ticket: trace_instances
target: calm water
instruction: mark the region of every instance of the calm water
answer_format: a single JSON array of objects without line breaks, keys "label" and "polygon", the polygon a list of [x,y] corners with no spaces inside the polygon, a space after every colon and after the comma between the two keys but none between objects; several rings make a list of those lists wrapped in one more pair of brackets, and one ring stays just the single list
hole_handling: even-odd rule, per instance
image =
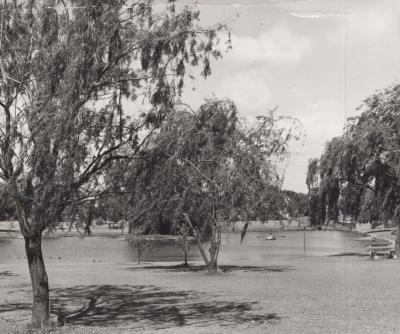
[{"label": "calm water", "polygon": [[[89,236],[84,237],[62,237],[43,239],[43,246],[44,255],[47,262],[66,263],[85,263],[94,261],[123,263],[137,261],[136,249],[129,243],[120,237]],[[272,259],[300,257],[304,257],[304,232],[295,231],[274,233],[277,239],[273,241],[265,241],[266,233],[260,233],[252,232],[247,234],[242,244],[240,244],[240,234],[222,234],[222,247],[220,253],[221,262],[262,261]],[[306,256],[324,256],[350,252],[366,252],[363,244],[356,240],[360,235],[335,231],[306,231]],[[143,261],[149,262],[156,261],[182,261],[183,253],[178,244],[173,245],[164,242],[155,245],[144,252]],[[13,263],[25,260],[24,241],[20,239],[10,239],[0,238],[0,263]],[[189,261],[201,260],[196,244],[191,246]]]}]

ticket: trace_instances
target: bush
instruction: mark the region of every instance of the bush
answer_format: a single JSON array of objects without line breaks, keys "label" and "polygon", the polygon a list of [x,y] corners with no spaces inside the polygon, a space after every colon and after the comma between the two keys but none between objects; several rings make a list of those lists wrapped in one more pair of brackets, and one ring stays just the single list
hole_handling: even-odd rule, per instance
[{"label": "bush", "polygon": [[98,226],[104,225],[105,223],[104,219],[100,218],[96,219],[95,218],[94,223],[97,227]]}]

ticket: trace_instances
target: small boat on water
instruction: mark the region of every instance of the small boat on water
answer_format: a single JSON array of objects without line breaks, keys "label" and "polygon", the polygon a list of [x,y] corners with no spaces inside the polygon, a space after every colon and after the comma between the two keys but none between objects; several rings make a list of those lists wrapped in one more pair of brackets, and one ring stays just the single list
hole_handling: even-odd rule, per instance
[{"label": "small boat on water", "polygon": [[275,236],[271,234],[270,234],[264,239],[267,240],[276,240],[276,236]]}]

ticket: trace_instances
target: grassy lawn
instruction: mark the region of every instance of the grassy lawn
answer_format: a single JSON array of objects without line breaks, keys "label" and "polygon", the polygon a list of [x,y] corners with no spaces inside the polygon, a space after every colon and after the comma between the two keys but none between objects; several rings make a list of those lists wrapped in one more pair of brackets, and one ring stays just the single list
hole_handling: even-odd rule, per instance
[{"label": "grassy lawn", "polygon": [[[52,333],[122,333],[128,332],[193,333],[372,333],[396,333],[400,328],[400,303],[400,291],[397,287],[399,267],[398,261],[386,260],[371,261],[367,256],[340,256],[336,257],[306,257],[293,259],[273,260],[267,265],[260,266],[256,263],[226,264],[219,275],[211,276],[201,270],[200,263],[189,269],[182,268],[175,263],[148,263],[142,264],[92,263],[70,264],[50,263],[47,268],[51,285],[52,313],[54,322],[64,323],[64,326],[50,329]],[[21,264],[0,265],[0,324],[2,333],[29,333],[27,325],[30,315],[30,284],[26,266]]]}]

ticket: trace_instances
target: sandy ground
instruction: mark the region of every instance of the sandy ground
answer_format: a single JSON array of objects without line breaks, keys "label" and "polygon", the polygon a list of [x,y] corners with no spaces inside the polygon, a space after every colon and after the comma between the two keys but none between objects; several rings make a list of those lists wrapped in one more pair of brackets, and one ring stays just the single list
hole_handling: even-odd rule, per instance
[{"label": "sandy ground", "polygon": [[[400,290],[398,286],[400,271],[400,261],[381,259],[373,262],[366,256],[305,257],[293,259],[273,260],[265,266],[258,266],[256,260],[252,263],[241,263],[225,267],[223,273],[213,276],[197,270],[186,271],[175,267],[176,263],[151,263],[139,265],[132,263],[98,263],[64,264],[50,263],[47,267],[51,288],[52,310],[54,318],[67,323],[63,328],[54,329],[54,333],[194,333],[398,333],[400,329]],[[29,319],[31,295],[29,278],[26,266],[22,264],[0,265],[0,333],[28,333],[26,325]]]}]

